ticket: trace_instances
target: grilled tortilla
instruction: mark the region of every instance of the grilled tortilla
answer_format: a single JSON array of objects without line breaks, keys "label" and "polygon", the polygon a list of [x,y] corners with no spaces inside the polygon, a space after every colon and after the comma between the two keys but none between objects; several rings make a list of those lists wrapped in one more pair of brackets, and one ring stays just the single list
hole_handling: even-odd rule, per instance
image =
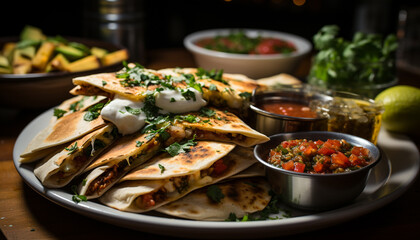
[{"label": "grilled tortilla", "polygon": [[62,145],[75,140],[93,131],[106,125],[105,121],[100,116],[90,121],[85,120],[84,117],[87,112],[86,108],[85,111],[75,111],[60,118],[55,121],[51,121],[50,124],[35,136],[28,145],[24,152],[20,156],[20,162],[32,162],[40,159],[57,150]]},{"label": "grilled tortilla", "polygon": [[103,204],[123,211],[136,212],[143,212],[152,210],[182,197],[194,190],[220,181],[229,177],[247,168],[256,162],[252,155],[251,149],[239,147],[234,148],[233,144],[222,143],[218,142],[201,141],[185,153],[181,153],[173,157],[165,153],[160,155],[147,165],[139,167],[123,177],[120,183],[109,190],[99,199]]},{"label": "grilled tortilla", "polygon": [[[168,79],[172,76],[172,85],[181,88],[187,88],[188,84],[186,78],[179,80],[182,74],[189,74],[194,76],[196,82],[202,85],[203,98],[213,105],[221,107],[226,107],[231,109],[235,109],[239,112],[245,109],[249,106],[249,97],[244,96],[243,93],[250,93],[258,86],[256,82],[250,79],[244,80],[245,76],[239,77],[227,74],[222,76],[222,79],[215,80],[205,75],[197,75],[198,69],[186,69],[185,72],[167,69],[161,72],[149,69],[143,69],[139,68],[136,72],[137,76],[147,76],[148,80],[137,80],[145,77],[139,77],[136,79],[130,78],[128,82],[125,78],[118,78],[118,73],[102,73],[74,78],[72,82],[76,85],[70,92],[75,95],[102,95],[107,97],[111,97],[117,94],[133,101],[142,101],[145,99],[147,92],[162,87],[160,83],[154,84],[152,79],[156,78],[165,80],[165,82],[169,82]],[[134,65],[129,63],[128,67],[134,70]]]},{"label": "grilled tortilla", "polygon": [[[252,177],[250,178],[244,178],[226,181],[195,190],[177,201],[171,202],[156,209],[156,211],[177,217],[196,220],[221,221],[228,219],[231,213],[235,214],[239,218],[252,213],[263,210],[269,204],[271,197],[269,193],[270,187],[265,178],[259,177]],[[214,192],[216,188],[222,194],[215,197]]]},{"label": "grilled tortilla", "polygon": [[[169,139],[168,142],[176,142],[183,138],[190,138],[193,136],[200,140],[208,140],[234,143],[244,147],[248,147],[268,141],[268,137],[256,131],[250,127],[235,115],[229,112],[220,110],[213,108],[208,108],[206,116],[199,112],[194,112],[182,115],[181,114],[180,120],[176,120],[167,130],[174,139]],[[194,116],[193,121],[185,121],[185,116]]]},{"label": "grilled tortilla", "polygon": [[71,143],[59,152],[45,159],[38,163],[34,170],[35,176],[41,181],[44,186],[52,188],[58,188],[66,185],[76,176],[82,172],[87,165],[117,138],[116,127],[111,124],[106,125],[106,126],[94,131]]},{"label": "grilled tortilla", "polygon": [[157,153],[162,143],[158,135],[151,137],[148,137],[152,135],[141,133],[123,136],[114,143],[112,147],[107,150],[85,169],[86,175],[83,182],[79,186],[78,191],[80,195],[84,195],[89,199],[91,199],[99,197],[111,187],[123,176],[130,170],[145,162]]}]

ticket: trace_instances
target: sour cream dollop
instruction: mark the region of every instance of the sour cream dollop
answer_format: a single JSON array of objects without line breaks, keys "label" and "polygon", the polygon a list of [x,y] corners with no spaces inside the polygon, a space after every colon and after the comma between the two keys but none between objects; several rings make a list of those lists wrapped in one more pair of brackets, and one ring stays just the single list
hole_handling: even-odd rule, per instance
[{"label": "sour cream dollop", "polygon": [[146,115],[141,109],[145,104],[142,102],[131,101],[120,96],[116,96],[113,100],[102,109],[101,114],[102,118],[111,122],[115,124],[121,134],[125,135],[133,133],[141,129],[145,125]]},{"label": "sour cream dollop", "polygon": [[[193,111],[198,111],[201,107],[206,106],[207,102],[203,98],[201,93],[197,90],[193,88],[188,88],[183,90],[179,89],[166,89],[156,93],[155,98],[155,105],[160,108],[167,112],[178,114]],[[183,95],[186,91],[190,91],[195,97],[187,97],[190,95]]]}]

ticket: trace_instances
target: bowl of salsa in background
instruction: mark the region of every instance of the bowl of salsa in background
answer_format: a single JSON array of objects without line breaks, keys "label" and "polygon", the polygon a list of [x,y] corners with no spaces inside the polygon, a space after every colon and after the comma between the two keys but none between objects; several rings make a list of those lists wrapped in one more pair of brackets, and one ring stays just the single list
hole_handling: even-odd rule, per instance
[{"label": "bowl of salsa in background", "polygon": [[[222,69],[227,73],[239,73],[255,79],[272,76],[281,73],[292,73],[298,66],[303,57],[311,51],[312,47],[311,43],[307,40],[301,37],[292,34],[268,30],[250,29],[212,29],[192,33],[184,38],[184,45],[193,55],[197,65],[205,69]],[[215,47],[210,47],[214,42],[216,42]]]},{"label": "bowl of salsa in background", "polygon": [[269,136],[274,134],[287,132],[310,131],[326,131],[328,128],[328,116],[317,109],[318,105],[313,105],[312,102],[319,104],[331,101],[331,97],[308,87],[310,86],[302,85],[304,86],[284,87],[277,89],[261,89],[257,88],[253,93],[252,98],[251,110],[251,115],[250,119],[254,121],[249,123],[258,131]]},{"label": "bowl of salsa in background", "polygon": [[[337,208],[350,203],[359,196],[366,186],[368,177],[371,170],[381,159],[381,153],[379,149],[376,145],[365,139],[352,135],[342,133],[323,131],[310,131],[306,132],[283,133],[270,136],[270,141],[257,145],[254,149],[254,154],[258,161],[265,166],[268,180],[274,192],[279,195],[283,202],[293,207],[306,210],[321,211]],[[295,140],[298,139],[305,139],[315,141],[321,140],[325,143],[328,139],[335,140],[344,140],[351,145],[365,148],[369,150],[369,164],[363,167],[337,173],[316,173],[291,171],[272,164],[268,160],[270,156],[270,151],[277,148],[283,141]]]}]

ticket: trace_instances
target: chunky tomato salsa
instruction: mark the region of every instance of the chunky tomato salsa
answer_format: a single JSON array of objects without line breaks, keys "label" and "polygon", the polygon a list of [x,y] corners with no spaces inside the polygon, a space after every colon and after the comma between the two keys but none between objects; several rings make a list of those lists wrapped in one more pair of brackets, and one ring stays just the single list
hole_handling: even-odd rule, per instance
[{"label": "chunky tomato salsa", "polygon": [[195,43],[198,46],[208,49],[222,52],[242,54],[276,54],[280,53],[285,54],[294,52],[297,50],[294,44],[288,41],[282,39],[272,38],[268,38],[260,37],[254,38],[248,37],[244,32],[241,31],[237,32],[233,32],[226,36],[218,36],[211,38],[207,38],[200,40]]},{"label": "chunky tomato salsa", "polygon": [[286,170],[304,173],[341,173],[359,169],[369,164],[370,163],[369,150],[366,148],[354,146],[343,139],[341,140],[329,139],[325,142],[320,140],[316,141],[301,139],[282,141],[275,149],[271,149],[269,155],[268,162],[278,167]]}]

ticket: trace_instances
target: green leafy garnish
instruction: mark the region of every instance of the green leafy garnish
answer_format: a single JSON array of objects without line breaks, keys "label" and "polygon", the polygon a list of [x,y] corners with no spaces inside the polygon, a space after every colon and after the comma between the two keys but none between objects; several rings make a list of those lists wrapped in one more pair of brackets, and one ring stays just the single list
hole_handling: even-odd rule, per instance
[{"label": "green leafy garnish", "polygon": [[66,147],[65,150],[69,151],[68,155],[70,155],[76,151],[77,151],[78,148],[77,143],[76,141],[73,146],[72,144],[70,147]]},{"label": "green leafy garnish", "polygon": [[172,156],[175,156],[181,153],[184,153],[189,151],[191,147],[192,147],[198,144],[196,143],[198,142],[194,141],[195,135],[194,138],[187,141],[182,143],[175,142],[164,149],[164,151],[165,151]]},{"label": "green leafy garnish", "polygon": [[199,111],[201,116],[210,117],[214,116],[216,114],[214,110],[213,109],[205,108],[207,107],[202,107]]},{"label": "green leafy garnish", "polygon": [[210,78],[214,80],[218,81],[226,85],[230,85],[229,84],[226,80],[223,79],[223,69],[219,70],[215,70],[215,69],[208,71],[202,68],[198,68],[197,71],[196,75],[201,78],[203,79],[206,78]]},{"label": "green leafy garnish", "polygon": [[79,195],[77,192],[77,185],[73,185],[72,184],[71,189],[74,194],[72,197],[72,200],[76,203],[78,203],[82,201],[87,201],[87,197],[84,195]]},{"label": "green leafy garnish", "polygon": [[141,145],[145,142],[141,141],[136,141],[136,147],[138,147],[143,146]]},{"label": "green leafy garnish", "polygon": [[141,113],[141,109],[136,108],[132,108],[128,106],[125,106],[126,111],[130,113],[131,114],[135,115],[139,115]]},{"label": "green leafy garnish", "polygon": [[57,117],[57,119],[58,119],[64,116],[65,113],[67,113],[67,111],[57,108],[55,108],[54,111],[53,116]]},{"label": "green leafy garnish", "polygon": [[248,99],[252,96],[251,93],[247,92],[243,92],[239,94],[239,96],[244,98],[247,99]]},{"label": "green leafy garnish", "polygon": [[209,89],[211,91],[217,91],[218,90],[216,85],[214,84],[210,84]]},{"label": "green leafy garnish", "polygon": [[388,35],[384,40],[380,35],[357,32],[350,41],[338,36],[339,32],[339,27],[335,25],[327,25],[320,29],[318,33],[314,35],[313,40],[315,49],[318,50],[309,73],[308,82],[315,85],[326,88],[333,88],[341,90],[346,90],[351,85],[360,85],[365,86],[371,84],[386,83],[395,80],[395,55],[398,45],[396,35]]},{"label": "green leafy garnish", "polygon": [[98,118],[102,109],[105,105],[105,103],[99,103],[89,108],[87,112],[85,113],[84,118],[85,121],[92,121],[97,118]]},{"label": "green leafy garnish", "polygon": [[222,192],[220,188],[216,185],[212,185],[207,188],[207,192],[206,193],[209,198],[213,201],[217,203],[219,203],[225,196]]},{"label": "green leafy garnish", "polygon": [[162,175],[165,170],[166,170],[164,166],[160,164],[158,164],[159,167],[161,171],[161,173]]}]

